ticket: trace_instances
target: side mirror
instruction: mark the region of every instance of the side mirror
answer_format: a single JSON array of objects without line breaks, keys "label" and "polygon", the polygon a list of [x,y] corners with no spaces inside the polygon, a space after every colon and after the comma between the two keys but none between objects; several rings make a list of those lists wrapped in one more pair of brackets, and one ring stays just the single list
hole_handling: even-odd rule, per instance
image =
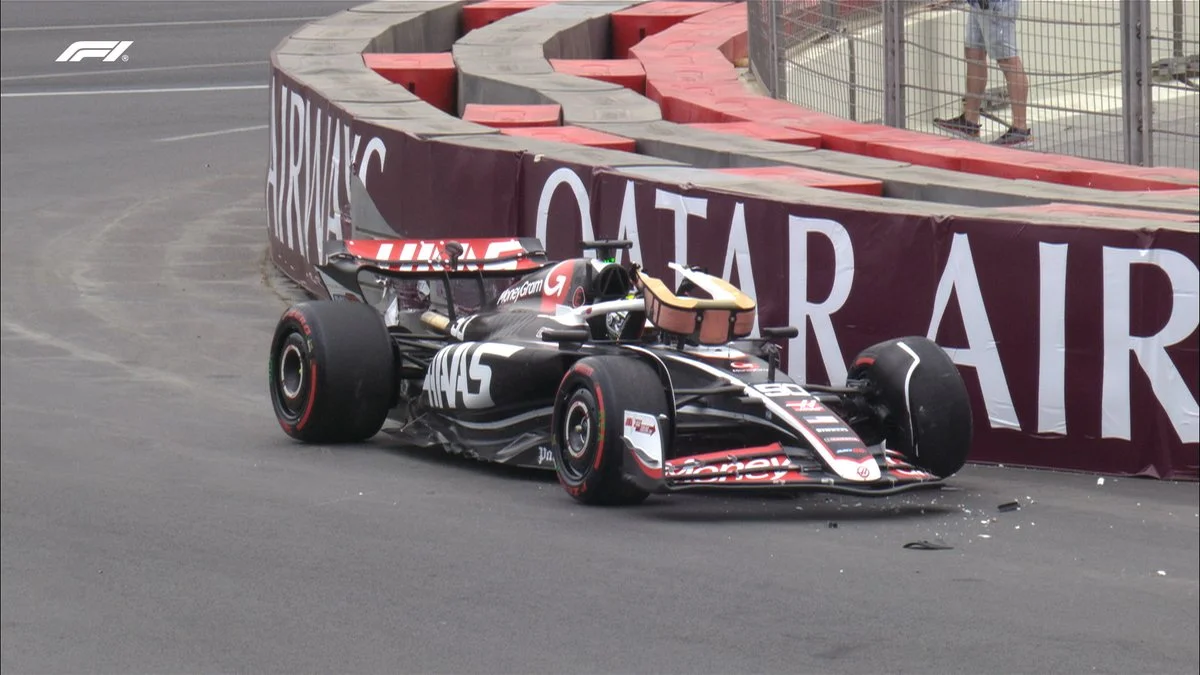
[{"label": "side mirror", "polygon": [[456,241],[446,242],[444,247],[447,255],[450,261],[450,265],[452,269],[456,269],[458,266],[458,261],[464,253],[464,248],[462,244]]},{"label": "side mirror", "polygon": [[766,339],[777,339],[782,338],[789,339],[793,339],[799,336],[799,332],[798,328],[789,326],[781,327],[765,327],[760,329],[760,335]]},{"label": "side mirror", "polygon": [[768,361],[768,372],[767,376],[768,382],[775,383],[775,377],[779,364],[782,347],[770,340],[795,338],[799,336],[799,328],[788,326],[780,327],[765,327],[760,329],[761,338],[768,341],[763,343],[762,347]]},{"label": "side mirror", "polygon": [[546,342],[576,342],[580,343],[588,341],[591,336],[589,329],[585,327],[571,327],[569,328],[546,329],[542,332],[541,339]]}]

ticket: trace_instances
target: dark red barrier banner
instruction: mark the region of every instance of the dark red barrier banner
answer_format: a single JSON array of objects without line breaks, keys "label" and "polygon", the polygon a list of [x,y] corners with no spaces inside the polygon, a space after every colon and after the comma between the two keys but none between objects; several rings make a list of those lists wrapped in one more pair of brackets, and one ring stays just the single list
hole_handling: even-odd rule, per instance
[{"label": "dark red barrier banner", "polygon": [[861,349],[889,337],[929,334],[951,353],[969,383],[977,420],[973,460],[1173,478],[1196,479],[1200,431],[1197,392],[1200,387],[1200,267],[1196,232],[1035,226],[1002,221],[915,217],[789,204],[682,186],[534,156],[422,140],[364,123],[349,123],[321,105],[307,104],[290,81],[277,76],[272,92],[272,145],[267,194],[273,258],[285,272],[311,287],[311,268],[327,239],[348,236],[349,177],[358,175],[389,224],[407,236],[527,235],[540,237],[554,258],[578,254],[577,242],[586,237],[622,237],[637,242],[630,257],[669,279],[668,260],[701,265],[732,279],[760,301],[760,325],[794,325],[805,330],[789,347],[790,373],[817,383],[843,380],[847,362]]},{"label": "dark red barrier banner", "polygon": [[351,177],[354,166],[362,164],[365,158],[386,160],[387,147],[373,139],[364,144],[362,138],[352,132],[349,118],[317,96],[312,96],[292,80],[273,69],[270,93],[269,153],[266,180],[266,207],[268,214],[270,248],[273,261],[283,272],[311,291],[319,287],[313,263],[320,261],[326,240],[344,238],[350,233],[348,211]]},{"label": "dark red barrier banner", "polygon": [[[571,255],[571,243],[584,235],[630,238],[638,242],[630,256],[662,275],[669,260],[701,265],[732,279],[760,300],[761,324],[804,327],[804,337],[789,344],[790,373],[813,382],[841,382],[848,362],[860,350],[883,339],[912,334],[932,336],[953,355],[974,395],[977,460],[1177,478],[1195,478],[1200,427],[1196,401],[1200,380],[1198,337],[1200,282],[1196,234],[1171,230],[1146,231],[1024,225],[1020,223],[949,218],[940,220],[786,204],[623,177],[619,172],[601,172],[577,181],[551,164],[540,169],[548,178],[526,186],[525,205],[550,204],[547,228],[525,219],[520,234],[544,234],[552,255]],[[577,184],[586,185],[590,223],[580,222]],[[527,168],[531,183],[541,177]]]}]

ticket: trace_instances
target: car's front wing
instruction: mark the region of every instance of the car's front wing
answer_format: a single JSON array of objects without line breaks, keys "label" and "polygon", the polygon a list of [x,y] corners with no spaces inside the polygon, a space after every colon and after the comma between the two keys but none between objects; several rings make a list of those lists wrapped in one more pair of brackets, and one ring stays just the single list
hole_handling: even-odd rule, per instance
[{"label": "car's front wing", "polygon": [[871,480],[850,481],[828,470],[810,449],[787,446],[777,442],[761,446],[734,449],[669,459],[657,470],[649,466],[637,452],[630,452],[640,474],[638,482],[645,484],[651,480],[658,484],[658,491],[665,492],[693,489],[778,489],[790,491],[813,491],[882,496],[923,488],[939,488],[944,484],[938,477],[911,465],[899,453],[881,448],[873,455],[880,468],[879,477]]}]

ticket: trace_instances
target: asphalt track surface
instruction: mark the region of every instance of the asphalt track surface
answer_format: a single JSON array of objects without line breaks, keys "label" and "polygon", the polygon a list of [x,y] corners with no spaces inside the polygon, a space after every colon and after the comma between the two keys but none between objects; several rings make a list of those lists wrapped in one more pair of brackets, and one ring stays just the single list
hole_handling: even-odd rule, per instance
[{"label": "asphalt track surface", "polygon": [[[621,511],[577,507],[549,476],[391,447],[383,436],[359,448],[302,447],[283,437],[270,412],[264,375],[269,336],[289,295],[265,267],[266,90],[230,88],[265,84],[267,52],[306,17],[331,13],[347,3],[3,3],[2,48],[2,440],[2,669],[6,673],[179,672],[495,673],[574,672],[1174,673],[1198,671],[1198,485],[999,468],[971,466],[952,481],[956,491],[882,499],[673,496]],[[63,65],[52,59],[78,39],[133,39],[127,63]],[[15,28],[172,22],[177,25],[11,30]],[[939,539],[953,550],[906,550],[904,543]],[[996,506],[1013,499],[1022,509],[1000,513]],[[101,92],[182,88],[206,91]]]}]

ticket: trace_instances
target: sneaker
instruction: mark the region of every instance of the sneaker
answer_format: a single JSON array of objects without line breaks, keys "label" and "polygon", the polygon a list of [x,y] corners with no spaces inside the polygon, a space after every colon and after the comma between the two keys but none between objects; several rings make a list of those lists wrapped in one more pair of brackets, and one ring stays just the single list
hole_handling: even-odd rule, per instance
[{"label": "sneaker", "polygon": [[1018,129],[1010,126],[1006,132],[992,142],[992,144],[1002,146],[1019,146],[1031,143],[1033,139],[1030,129]]},{"label": "sneaker", "polygon": [[933,120],[935,126],[941,129],[970,138],[979,138],[980,134],[980,124],[971,122],[966,119],[964,115],[960,115],[950,119],[936,118]]}]

